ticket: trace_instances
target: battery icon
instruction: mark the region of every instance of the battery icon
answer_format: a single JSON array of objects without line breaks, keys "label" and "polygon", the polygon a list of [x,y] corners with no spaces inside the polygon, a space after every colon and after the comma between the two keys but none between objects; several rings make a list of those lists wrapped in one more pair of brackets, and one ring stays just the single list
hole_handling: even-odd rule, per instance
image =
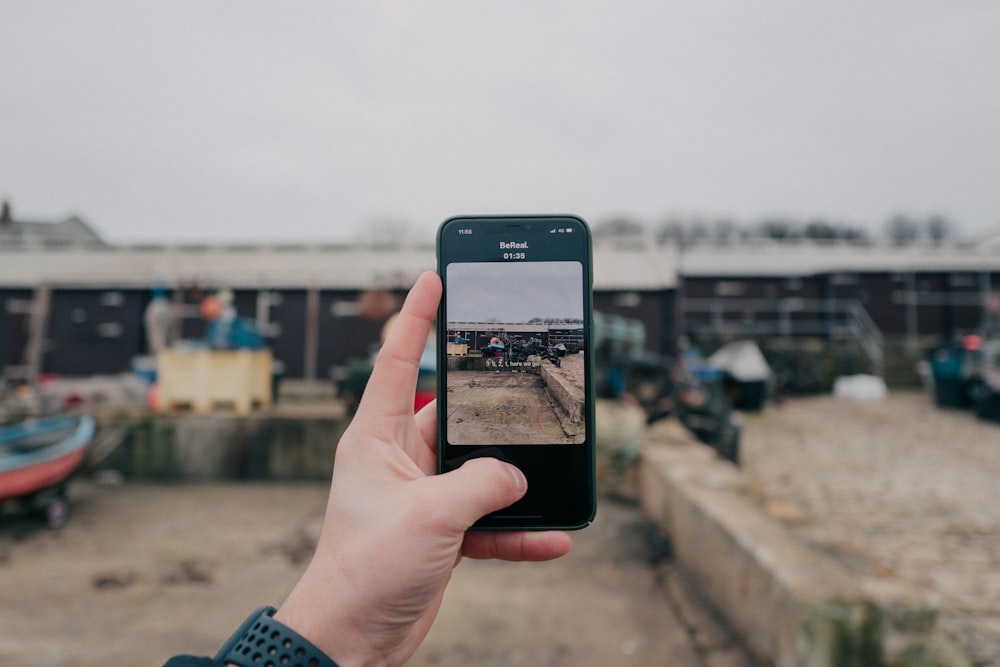
[{"label": "battery icon", "polygon": [[568,233],[572,233],[573,231],[573,229],[571,228],[566,228],[565,232]]}]

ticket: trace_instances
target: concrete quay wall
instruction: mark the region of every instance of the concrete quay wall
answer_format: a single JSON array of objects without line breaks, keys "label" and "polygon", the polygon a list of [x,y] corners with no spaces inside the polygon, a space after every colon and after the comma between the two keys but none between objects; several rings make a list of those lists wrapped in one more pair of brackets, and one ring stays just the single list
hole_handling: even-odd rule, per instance
[{"label": "concrete quay wall", "polygon": [[[349,422],[346,418],[333,416],[287,416],[262,412],[246,416],[214,414],[147,415],[129,423],[128,433],[121,444],[100,463],[101,468],[115,470],[130,479],[164,481],[229,479],[244,480],[330,480],[336,446]],[[105,425],[114,426],[114,420],[105,420]]]},{"label": "concrete quay wall", "polygon": [[584,391],[579,387],[573,384],[550,364],[546,363],[539,367],[540,374],[546,384],[547,391],[565,412],[571,423],[578,424],[584,419]]},{"label": "concrete quay wall", "polygon": [[[450,370],[481,371],[499,370],[504,373],[510,370],[539,375],[545,382],[547,392],[560,407],[571,423],[578,424],[584,419],[584,392],[582,387],[574,385],[572,381],[565,376],[564,372],[537,356],[531,356],[527,361],[508,363],[496,358],[488,357],[451,356],[446,359]],[[567,363],[573,363],[573,358],[564,360],[564,368]]]},{"label": "concrete quay wall", "polygon": [[677,559],[709,603],[728,624],[760,662],[777,667],[912,666],[971,667],[974,663],[953,641],[935,628],[936,611],[907,598],[873,600],[846,568],[833,558],[803,540],[781,522],[765,513],[746,493],[737,468],[691,438],[678,424],[667,422],[649,429],[642,444],[637,485],[639,501],[645,513],[670,537]]}]

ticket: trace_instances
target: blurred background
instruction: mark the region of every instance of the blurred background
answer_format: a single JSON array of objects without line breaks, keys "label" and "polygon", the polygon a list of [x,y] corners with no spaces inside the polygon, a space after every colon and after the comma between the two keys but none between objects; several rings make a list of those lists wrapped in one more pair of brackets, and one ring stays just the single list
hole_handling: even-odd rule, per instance
[{"label": "blurred background", "polygon": [[[413,664],[1000,665],[1000,526],[997,515],[1000,463],[1000,87],[1000,7],[994,3],[733,2],[543,3],[71,3],[3,3],[0,23],[0,570],[17,575],[11,597],[31,604],[0,610],[0,663],[40,665],[135,664],[146,650],[211,652],[252,606],[246,576],[271,581],[263,600],[278,604],[315,544],[336,442],[356,407],[381,342],[414,279],[435,266],[434,233],[441,220],[457,214],[570,213],[587,218],[594,233],[594,329],[591,338],[545,325],[526,328],[548,354],[534,363],[548,387],[580,370],[582,349],[594,354],[601,512],[562,569],[519,571],[465,563],[437,628]],[[435,346],[429,339],[418,381],[415,409],[435,398]],[[473,339],[445,348],[455,358],[480,352]],[[580,397],[568,394],[551,403],[569,414]],[[108,642],[123,627],[147,642]],[[251,531],[244,510],[272,518]],[[524,348],[513,328],[499,338]]]}]

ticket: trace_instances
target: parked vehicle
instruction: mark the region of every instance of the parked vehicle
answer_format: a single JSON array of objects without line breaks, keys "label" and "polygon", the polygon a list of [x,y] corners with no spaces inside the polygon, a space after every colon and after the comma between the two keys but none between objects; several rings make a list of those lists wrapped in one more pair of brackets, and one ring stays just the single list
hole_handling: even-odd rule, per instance
[{"label": "parked vehicle", "polygon": [[726,396],[733,408],[743,410],[762,411],[769,392],[769,385],[772,381],[773,373],[758,345],[753,340],[742,340],[723,345],[704,362],[709,366],[719,369],[722,374],[722,386]]},{"label": "parked vehicle", "polygon": [[928,355],[933,381],[934,402],[940,407],[953,408],[973,408],[979,401],[983,386],[982,376],[983,366],[983,337],[975,333],[954,336],[929,349]]},{"label": "parked vehicle", "polygon": [[983,343],[981,353],[980,386],[975,407],[976,412],[979,417],[985,419],[1000,421],[1000,338],[988,338]]}]

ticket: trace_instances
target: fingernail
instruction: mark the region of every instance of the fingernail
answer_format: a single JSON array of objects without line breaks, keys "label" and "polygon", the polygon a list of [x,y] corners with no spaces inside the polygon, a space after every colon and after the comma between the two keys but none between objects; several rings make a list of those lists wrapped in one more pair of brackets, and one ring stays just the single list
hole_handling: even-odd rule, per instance
[{"label": "fingernail", "polygon": [[524,493],[527,489],[527,481],[522,471],[514,465],[509,464],[505,464],[513,479],[514,479],[515,487],[519,493]]}]

